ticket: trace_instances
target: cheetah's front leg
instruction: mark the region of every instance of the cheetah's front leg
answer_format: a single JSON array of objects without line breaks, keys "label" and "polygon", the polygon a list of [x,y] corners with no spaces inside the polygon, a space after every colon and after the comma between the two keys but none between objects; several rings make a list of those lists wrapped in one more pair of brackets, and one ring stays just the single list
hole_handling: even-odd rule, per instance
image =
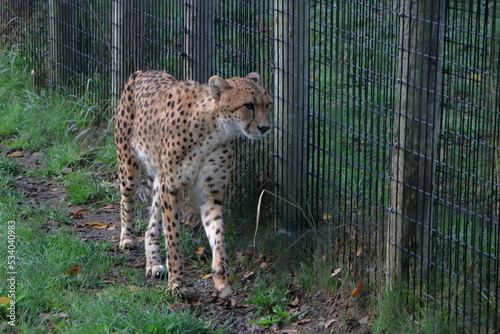
[{"label": "cheetah's front leg", "polygon": [[212,270],[214,285],[219,294],[219,297],[223,299],[228,299],[232,294],[232,290],[229,284],[228,279],[229,271],[228,260],[225,247],[225,236],[221,206],[222,200],[211,197],[205,203],[200,206],[201,215],[204,228],[210,243],[212,251]]}]

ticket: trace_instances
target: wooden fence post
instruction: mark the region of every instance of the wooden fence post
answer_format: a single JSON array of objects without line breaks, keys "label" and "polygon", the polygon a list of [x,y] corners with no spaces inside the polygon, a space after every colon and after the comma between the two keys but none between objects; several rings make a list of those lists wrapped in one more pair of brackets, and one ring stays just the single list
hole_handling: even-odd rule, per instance
[{"label": "wooden fence post", "polygon": [[137,70],[142,70],[141,65],[141,53],[143,46],[144,30],[144,16],[141,8],[144,8],[149,1],[123,0],[113,0],[112,20],[113,24],[112,33],[112,77],[111,90],[114,97],[119,98],[128,77]]},{"label": "wooden fence post", "polygon": [[303,211],[292,205],[282,200],[278,200],[278,213],[282,221],[282,232],[289,234],[302,228],[301,224],[304,220],[302,211],[307,212],[305,205],[308,191],[307,184],[308,149],[307,144],[308,137],[309,77],[309,24],[310,10],[309,1],[303,0],[292,0],[288,1],[274,0],[275,14],[275,60],[274,79],[275,111],[274,116],[275,130],[273,139],[276,165],[277,194],[283,199],[297,204]]},{"label": "wooden fence post", "polygon": [[411,277],[411,268],[413,268],[414,279],[420,282],[427,280],[433,253],[432,235],[434,227],[434,211],[435,173],[438,148],[438,134],[440,130],[442,89],[442,52],[445,17],[445,0],[402,0],[400,15],[398,82],[398,90],[396,112],[394,122],[390,172],[391,176],[390,205],[392,209],[388,219],[387,266],[389,287],[393,287],[402,282],[408,282]]},{"label": "wooden fence post", "polygon": [[184,60],[183,64],[184,74],[184,79],[197,81],[201,83],[206,83],[213,74],[213,62],[214,20],[215,0],[187,0],[185,3],[185,22],[184,45]]},{"label": "wooden fence post", "polygon": [[50,16],[49,27],[50,59],[49,70],[49,79],[52,85],[66,85],[74,74],[79,73],[78,52],[78,29],[76,29],[78,22],[77,0],[49,0],[48,4],[49,18]]}]

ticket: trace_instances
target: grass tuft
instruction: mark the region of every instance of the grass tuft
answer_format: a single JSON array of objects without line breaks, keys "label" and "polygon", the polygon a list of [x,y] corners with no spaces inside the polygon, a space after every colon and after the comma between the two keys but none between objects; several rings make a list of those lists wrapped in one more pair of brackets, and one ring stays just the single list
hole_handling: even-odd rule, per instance
[{"label": "grass tuft", "polygon": [[114,201],[116,194],[116,190],[111,188],[109,184],[104,181],[99,175],[85,170],[78,170],[67,175],[63,184],[67,185],[68,198],[73,205],[94,203],[101,204],[110,203]]}]

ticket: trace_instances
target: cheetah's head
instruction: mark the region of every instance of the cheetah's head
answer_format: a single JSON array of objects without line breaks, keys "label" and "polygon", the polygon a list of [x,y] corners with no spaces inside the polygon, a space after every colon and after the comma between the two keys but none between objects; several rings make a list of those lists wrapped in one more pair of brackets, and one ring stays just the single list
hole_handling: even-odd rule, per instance
[{"label": "cheetah's head", "polygon": [[269,133],[270,127],[269,116],[272,109],[272,99],[270,95],[260,84],[260,76],[256,73],[251,73],[245,78],[235,77],[225,80],[218,76],[214,76],[209,79],[209,85],[211,89],[212,96],[218,105],[219,115],[225,129],[234,134],[243,134],[250,139],[258,139],[263,137]]}]

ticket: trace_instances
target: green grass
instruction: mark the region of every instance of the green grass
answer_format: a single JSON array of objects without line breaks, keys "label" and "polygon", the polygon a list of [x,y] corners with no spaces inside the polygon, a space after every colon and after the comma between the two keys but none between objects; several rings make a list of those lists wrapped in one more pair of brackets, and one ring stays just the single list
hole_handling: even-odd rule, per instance
[{"label": "green grass", "polygon": [[[63,181],[68,190],[68,200],[74,204],[82,204],[90,202],[101,203],[108,203],[115,200],[115,191],[99,177],[91,173],[95,173],[108,175],[116,170],[116,159],[111,132],[107,129],[98,129],[94,123],[95,115],[99,112],[97,105],[93,104],[90,92],[79,97],[36,88],[26,66],[26,61],[17,54],[1,52],[0,57],[0,72],[3,76],[0,81],[0,135],[4,150],[40,151],[44,153],[45,167],[36,173],[44,177],[56,177],[59,181]],[[82,172],[81,167],[88,167],[88,170]],[[9,160],[1,164],[9,164]]]},{"label": "green grass", "polygon": [[21,166],[16,162],[10,158],[4,158],[0,160],[0,171],[1,175],[15,175],[19,174],[22,170],[22,166]]},{"label": "green grass", "polygon": [[403,289],[395,289],[391,291],[385,291],[381,297],[374,303],[374,307],[378,310],[376,318],[373,325],[373,333],[418,333],[425,334],[454,333],[458,332],[458,328],[451,327],[449,323],[448,314],[436,311],[432,306],[430,307],[422,300],[417,297],[414,292]]},{"label": "green grass", "polygon": [[111,188],[109,184],[104,181],[101,176],[87,170],[83,169],[74,172],[64,177],[63,185],[67,185],[68,199],[74,205],[91,203],[102,204],[110,203],[117,200],[116,189]]},{"label": "green grass", "polygon": [[[80,241],[72,233],[62,230],[56,233],[43,233],[40,229],[49,217],[57,218],[51,207],[31,207],[23,204],[13,205],[23,199],[20,194],[2,186],[2,219],[0,233],[0,240],[7,240],[7,221],[15,221],[16,290],[17,326],[21,332],[42,332],[44,328],[56,333],[188,333],[220,333],[224,331],[212,331],[211,327],[190,311],[176,310],[169,307],[176,302],[166,291],[147,287],[136,286],[106,285],[100,276],[109,271],[114,261],[109,243],[88,243]],[[11,276],[3,264],[0,279],[4,281]],[[7,243],[1,242],[0,249],[2,256],[8,252]],[[0,289],[0,297],[8,295],[7,287],[3,285]],[[4,312],[0,329],[8,330]],[[40,314],[56,315],[42,321]],[[70,270],[76,266],[80,268],[75,272]],[[57,315],[64,315],[62,321]]]},{"label": "green grass", "polygon": [[112,333],[180,333],[224,333],[224,330],[213,330],[191,311],[175,311],[170,307],[173,303],[169,294],[159,292],[155,289],[147,288],[138,288],[133,293],[122,287],[112,287],[101,290],[97,293],[88,295],[80,301],[82,306],[75,305],[69,314],[80,320],[81,327],[72,326],[64,333]]}]

